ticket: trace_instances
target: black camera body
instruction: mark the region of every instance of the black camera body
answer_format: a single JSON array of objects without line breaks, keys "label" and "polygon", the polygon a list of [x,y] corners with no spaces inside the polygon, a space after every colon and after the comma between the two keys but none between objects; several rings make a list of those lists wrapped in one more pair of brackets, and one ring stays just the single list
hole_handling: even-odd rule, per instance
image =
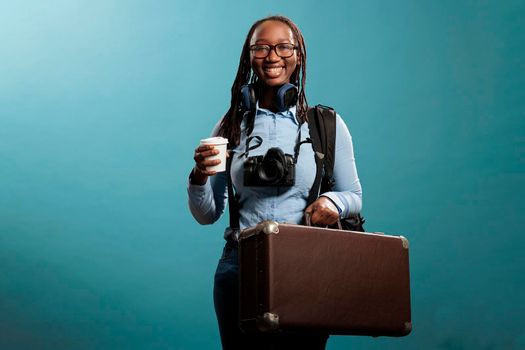
[{"label": "black camera body", "polygon": [[295,183],[295,164],[293,156],[289,154],[285,154],[280,148],[270,148],[265,155],[249,157],[244,163],[244,186],[252,187],[277,186],[293,186]]}]

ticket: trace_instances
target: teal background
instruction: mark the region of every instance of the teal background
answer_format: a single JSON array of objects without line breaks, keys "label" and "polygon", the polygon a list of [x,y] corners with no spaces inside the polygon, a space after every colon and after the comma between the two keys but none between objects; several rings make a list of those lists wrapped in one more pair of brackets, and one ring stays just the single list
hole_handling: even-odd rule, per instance
[{"label": "teal background", "polygon": [[322,103],[335,107],[351,128],[364,195],[364,210],[368,230],[404,234],[411,240],[413,333],[405,338],[331,337],[327,349],[525,349],[524,267],[525,103],[525,3],[521,1],[346,1],[323,3],[316,1],[215,2],[214,1],[1,1],[0,7],[0,349],[220,349],[212,299],[213,275],[222,247],[226,216],[212,226],[199,226],[187,209],[186,183],[194,148],[226,110],[243,40],[252,22],[261,17],[277,13],[290,16],[304,32],[308,49],[307,95],[311,104]]}]

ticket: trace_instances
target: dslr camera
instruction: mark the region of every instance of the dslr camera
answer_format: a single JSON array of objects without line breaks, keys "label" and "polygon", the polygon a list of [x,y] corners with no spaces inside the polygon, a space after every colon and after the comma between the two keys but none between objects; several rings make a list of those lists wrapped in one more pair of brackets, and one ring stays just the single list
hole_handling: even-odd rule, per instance
[{"label": "dslr camera", "polygon": [[244,164],[244,186],[293,186],[295,182],[295,163],[292,155],[288,154],[284,154],[280,148],[270,148],[265,155],[251,157],[247,158]]}]

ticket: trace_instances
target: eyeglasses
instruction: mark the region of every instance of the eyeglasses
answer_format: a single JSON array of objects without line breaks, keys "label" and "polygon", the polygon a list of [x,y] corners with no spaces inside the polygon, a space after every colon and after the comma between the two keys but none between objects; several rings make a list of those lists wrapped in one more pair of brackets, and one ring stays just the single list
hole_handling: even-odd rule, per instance
[{"label": "eyeglasses", "polygon": [[252,51],[255,58],[266,58],[269,54],[271,50],[275,50],[277,55],[282,58],[287,58],[292,56],[294,52],[298,47],[292,44],[286,43],[281,43],[274,45],[251,45],[250,50]]}]

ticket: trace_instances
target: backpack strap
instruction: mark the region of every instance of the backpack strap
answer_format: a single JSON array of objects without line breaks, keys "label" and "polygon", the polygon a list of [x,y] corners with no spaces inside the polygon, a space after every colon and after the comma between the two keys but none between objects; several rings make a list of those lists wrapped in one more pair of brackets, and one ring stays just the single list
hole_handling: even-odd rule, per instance
[{"label": "backpack strap", "polygon": [[[317,170],[315,180],[308,197],[307,206],[314,202],[320,194],[331,191],[335,185],[335,181],[333,177],[333,172],[335,160],[336,128],[336,115],[335,110],[330,107],[322,105],[318,105],[314,108],[310,108],[307,113],[308,122],[313,148],[316,156],[315,158]],[[357,231],[364,232],[364,219],[359,213],[346,218],[341,219],[341,225],[344,230]]]},{"label": "backpack strap", "polygon": [[310,137],[312,141],[312,148],[313,148],[316,166],[316,173],[315,177],[314,182],[310,190],[306,205],[307,206],[314,202],[317,198],[319,193],[322,175],[322,172],[324,160],[324,151],[321,142],[321,137],[319,134],[319,123],[316,112],[315,108],[309,108],[307,112],[307,118],[309,130]]},{"label": "backpack strap", "polygon": [[336,114],[334,109],[330,107],[321,105],[317,105],[316,108],[323,122],[324,131],[323,131],[325,152],[324,173],[321,184],[320,193],[331,191],[335,185],[335,181],[333,177],[333,172],[335,160],[336,134]]},{"label": "backpack strap", "polygon": [[333,170],[335,157],[336,115],[334,110],[328,106],[318,105],[308,110],[307,115],[310,136],[315,155],[316,167],[316,176],[307,201],[307,205],[315,201],[320,194],[331,190],[335,183],[333,179]]},{"label": "backpack strap", "polygon": [[227,159],[226,169],[228,180],[227,184],[228,190],[228,202],[229,216],[230,228],[233,230],[238,230],[240,226],[239,221],[239,208],[238,199],[234,194],[233,186],[232,182],[231,173],[231,165],[233,156],[233,152]]}]

